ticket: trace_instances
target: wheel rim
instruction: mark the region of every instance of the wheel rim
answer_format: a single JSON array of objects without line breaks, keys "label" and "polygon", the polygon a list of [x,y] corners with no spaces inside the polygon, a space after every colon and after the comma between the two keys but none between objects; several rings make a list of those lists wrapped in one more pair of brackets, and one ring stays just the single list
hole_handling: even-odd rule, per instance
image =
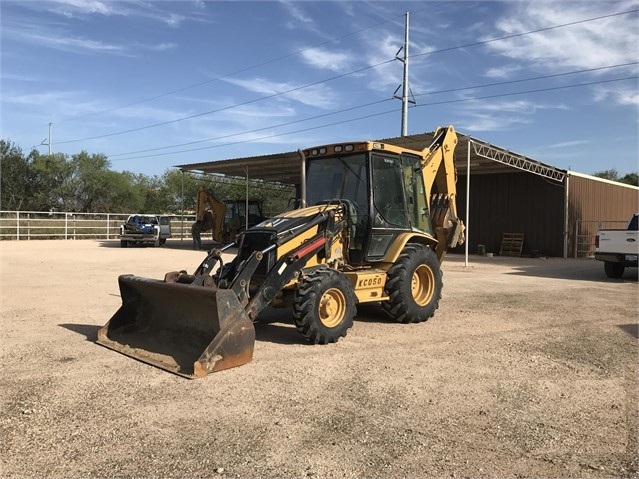
[{"label": "wheel rim", "polygon": [[426,265],[420,265],[414,272],[412,276],[411,287],[411,291],[413,299],[420,306],[426,306],[432,298],[435,288],[435,279],[433,271]]},{"label": "wheel rim", "polygon": [[320,301],[319,308],[319,317],[321,322],[325,327],[332,328],[338,325],[342,322],[346,308],[346,299],[343,293],[339,289],[331,288],[325,292]]}]

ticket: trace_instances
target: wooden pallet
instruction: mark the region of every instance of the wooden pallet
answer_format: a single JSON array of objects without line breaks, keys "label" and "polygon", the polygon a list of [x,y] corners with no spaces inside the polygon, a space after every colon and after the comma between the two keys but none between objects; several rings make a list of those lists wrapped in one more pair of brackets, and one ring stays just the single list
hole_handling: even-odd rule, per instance
[{"label": "wooden pallet", "polygon": [[504,233],[502,239],[500,254],[502,256],[521,256],[524,240],[524,233]]}]

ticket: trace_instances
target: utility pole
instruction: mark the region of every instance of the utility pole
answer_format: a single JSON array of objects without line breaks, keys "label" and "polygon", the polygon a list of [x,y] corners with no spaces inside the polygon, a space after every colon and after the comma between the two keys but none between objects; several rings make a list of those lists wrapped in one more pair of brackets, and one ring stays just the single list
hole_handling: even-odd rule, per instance
[{"label": "utility pole", "polygon": [[52,124],[51,122],[47,125],[49,126],[48,142],[46,143],[44,142],[48,140],[46,138],[39,144],[43,146],[46,145],[48,146],[48,155],[51,155],[51,147],[52,145],[51,140]]},{"label": "utility pole", "polygon": [[[408,108],[408,103],[415,103],[415,101],[408,98],[409,94],[409,81],[408,77],[409,51],[409,13],[408,10],[405,14],[405,37],[404,46],[398,50],[395,58],[403,63],[403,83],[394,91],[394,98],[402,100],[401,136],[407,136]],[[396,94],[400,87],[402,87],[402,96],[400,97],[396,95]],[[398,56],[403,48],[403,58]]]}]

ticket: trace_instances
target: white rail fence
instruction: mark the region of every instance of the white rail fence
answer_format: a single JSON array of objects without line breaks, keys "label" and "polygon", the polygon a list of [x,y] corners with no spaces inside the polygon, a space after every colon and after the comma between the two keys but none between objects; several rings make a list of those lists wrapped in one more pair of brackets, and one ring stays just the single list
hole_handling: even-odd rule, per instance
[{"label": "white rail fence", "polygon": [[577,220],[575,223],[574,238],[575,236],[575,243],[574,258],[593,258],[595,254],[595,237],[599,229],[625,229],[627,225],[627,220],[611,221],[589,220]]},{"label": "white rail fence", "polygon": [[[120,225],[125,222],[130,213],[87,213],[65,212],[13,211],[0,211],[0,240],[23,240],[56,239],[72,240],[85,239],[119,239]],[[172,238],[190,238],[191,225],[195,220],[195,215],[168,215],[171,219]]]}]

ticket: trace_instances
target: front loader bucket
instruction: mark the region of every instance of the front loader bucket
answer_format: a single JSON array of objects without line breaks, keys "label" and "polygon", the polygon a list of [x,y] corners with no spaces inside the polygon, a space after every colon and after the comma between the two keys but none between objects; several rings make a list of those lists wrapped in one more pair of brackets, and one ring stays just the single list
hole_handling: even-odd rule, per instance
[{"label": "front loader bucket", "polygon": [[251,361],[254,347],[255,330],[242,305],[233,291],[216,287],[167,282],[130,275],[121,275],[118,279],[123,304],[106,325],[99,330],[97,343],[139,360],[188,378],[204,377],[209,373],[245,364]]}]

